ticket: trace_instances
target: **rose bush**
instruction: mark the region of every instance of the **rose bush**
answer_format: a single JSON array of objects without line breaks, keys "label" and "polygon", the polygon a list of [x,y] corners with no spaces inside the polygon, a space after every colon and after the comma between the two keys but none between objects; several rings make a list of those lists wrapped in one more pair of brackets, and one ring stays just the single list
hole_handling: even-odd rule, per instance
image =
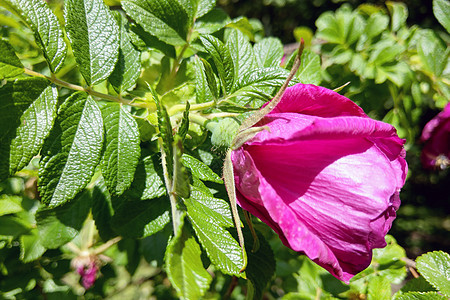
[{"label": "rose bush", "polygon": [[270,129],[260,132],[231,154],[233,165],[238,204],[270,226],[279,236],[286,246],[296,251],[302,252],[337,278],[346,282],[369,265],[372,257],[372,249],[386,246],[384,238],[390,228],[400,204],[399,192],[405,181],[407,166],[403,147],[404,141],[397,136],[395,128],[389,124],[371,119],[355,103],[333,91],[313,85],[299,84],[287,89],[278,105],[255,126],[266,126]]},{"label": "rose bush", "polygon": [[421,140],[424,144],[421,157],[422,165],[426,168],[430,169],[438,167],[444,169],[449,164],[450,152],[450,103],[446,105],[446,106],[442,112],[441,112],[426,124],[422,132]]}]

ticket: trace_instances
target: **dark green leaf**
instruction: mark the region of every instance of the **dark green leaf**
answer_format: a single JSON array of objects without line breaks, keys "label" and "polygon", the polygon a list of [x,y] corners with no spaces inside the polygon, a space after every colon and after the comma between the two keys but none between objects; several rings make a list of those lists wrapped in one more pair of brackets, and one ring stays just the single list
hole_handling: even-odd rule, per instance
[{"label": "dark green leaf", "polygon": [[233,225],[231,217],[229,205],[223,200],[210,197],[204,194],[197,189],[193,189],[191,198],[185,199],[185,203],[189,218],[199,240],[206,251],[212,263],[224,273],[233,275],[240,276],[240,271],[244,266],[244,261],[242,257],[242,251],[238,243],[224,227],[229,227]]},{"label": "dark green leaf", "polygon": [[177,292],[179,297],[183,299],[200,299],[206,292],[212,279],[210,274],[203,268],[201,257],[201,251],[200,247],[193,236],[192,236],[182,223],[180,227],[177,231],[174,238],[170,241],[165,254],[166,268],[167,274],[170,281]]},{"label": "dark green leaf", "polygon": [[3,53],[0,57],[0,81],[6,78],[10,78],[18,76],[24,72],[24,68],[21,62],[15,53],[11,45],[6,41],[0,38],[0,53]]},{"label": "dark green leaf", "polygon": [[114,70],[109,78],[109,80],[118,93],[131,89],[135,84],[140,74],[141,69],[140,58],[140,52],[135,49],[133,45],[126,29],[127,22],[126,18],[116,11],[114,15],[119,26],[119,49],[118,60]]},{"label": "dark green leaf", "polygon": [[53,128],[44,143],[40,164],[38,185],[40,194],[43,202],[51,207],[56,207],[74,198],[89,182],[100,159],[103,142],[103,123],[100,109],[92,98],[84,93],[75,93],[64,102],[60,108]]},{"label": "dark green leaf", "polygon": [[111,219],[111,224],[113,229],[123,237],[138,238],[149,236],[163,229],[166,224],[170,222],[170,206],[167,198],[155,198],[157,199],[145,200],[146,201],[139,200],[125,199],[123,203],[115,210],[115,214]]},{"label": "dark green leaf", "polygon": [[190,104],[187,100],[186,102],[186,106],[180,126],[178,130],[178,134],[181,138],[181,139],[183,142],[189,129],[189,114]]},{"label": "dark green leaf", "polygon": [[408,292],[433,292],[437,290],[422,276],[419,276],[421,277],[411,279],[401,288],[401,292],[405,293]]},{"label": "dark green leaf", "polygon": [[437,290],[448,297],[450,297],[450,256],[448,253],[441,251],[435,251],[433,252],[425,253],[416,260],[417,264],[417,268],[421,274],[425,277],[430,284],[437,288]]},{"label": "dark green leaf", "polygon": [[81,72],[88,85],[94,85],[106,79],[113,71],[118,59],[119,47],[119,29],[117,23],[108,8],[102,0],[67,0],[65,3],[65,16],[67,32],[72,45],[73,51]]},{"label": "dark green leaf", "polygon": [[67,46],[64,40],[64,35],[58,20],[45,1],[39,0],[30,0],[26,1],[18,0],[1,0],[0,3],[10,9],[24,20],[29,27],[33,30],[36,42],[42,50],[52,72],[55,73],[61,68],[67,51]]},{"label": "dark green leaf", "polygon": [[146,157],[140,161],[136,169],[136,172],[134,176],[134,180],[129,190],[126,191],[126,196],[132,198],[137,198],[142,200],[146,200],[155,198],[163,196],[166,192],[163,179],[161,164],[158,157],[154,156]]},{"label": "dark green leaf", "polygon": [[71,202],[56,208],[50,208],[42,207],[37,211],[36,216],[37,227],[39,231],[40,242],[43,247],[51,249],[55,249],[65,244],[73,239],[80,231],[92,205],[92,199],[90,191],[85,190]]},{"label": "dark green leaf", "polygon": [[265,38],[260,41],[254,45],[254,53],[257,63],[260,68],[272,67],[276,67],[280,66],[282,58],[284,54],[283,47],[280,40],[275,38],[269,37],[270,38]]},{"label": "dark green leaf", "polygon": [[224,93],[225,94],[231,90],[233,86],[235,79],[235,67],[230,53],[227,47],[218,39],[213,36],[209,35],[204,35],[200,37],[200,38],[206,50],[211,56],[217,69],[219,78],[220,78],[223,87],[225,88]]},{"label": "dark green leaf", "polygon": [[448,300],[448,298],[441,295],[435,292],[428,292],[424,293],[420,292],[409,292],[407,293],[401,294],[395,297],[395,300]]},{"label": "dark green leaf", "polygon": [[42,256],[42,255],[47,249],[41,244],[38,230],[35,228],[25,234],[20,236],[20,250],[21,248],[20,259],[25,263],[33,261],[37,259]]},{"label": "dark green leaf", "polygon": [[121,2],[124,9],[130,17],[131,17],[149,33],[167,44],[178,46],[185,45],[189,28],[191,22],[188,14],[186,11],[177,0],[125,0]]},{"label": "dark green leaf", "polygon": [[449,34],[450,32],[450,17],[449,19],[450,12],[450,1],[446,0],[433,0],[433,12],[436,18],[447,31]]},{"label": "dark green leaf", "polygon": [[205,181],[210,181],[218,183],[222,183],[223,182],[221,178],[209,168],[209,167],[199,160],[189,155],[185,154],[183,154],[182,159],[183,164],[190,169],[193,176]]},{"label": "dark green leaf", "polygon": [[[205,87],[209,90],[203,91],[203,92],[205,96],[201,95],[198,97],[205,97],[208,95],[212,95],[215,101],[219,96],[218,88],[217,90],[217,84],[216,77],[211,66],[206,60],[202,59],[200,59],[202,63],[203,67],[201,67],[201,71],[203,72],[203,77],[197,78],[197,83],[196,87],[205,83],[200,82],[199,84],[198,80],[206,80],[207,86]],[[206,88],[202,86],[201,86],[200,88]],[[204,102],[206,101],[201,101]]]},{"label": "dark green leaf", "polygon": [[145,31],[140,25],[134,24],[130,24],[130,31],[128,33],[133,44],[140,49],[144,50],[147,48],[156,49],[160,51],[170,58],[176,58],[175,47],[164,42],[160,40],[154,36]]},{"label": "dark green leaf", "polygon": [[8,215],[6,216],[1,216],[0,219],[0,236],[11,236],[15,238],[27,232],[31,229],[31,224],[28,223],[24,220],[20,218],[13,215]]},{"label": "dark green leaf", "polygon": [[173,152],[174,156],[173,158],[174,164],[172,180],[172,192],[179,196],[183,198],[189,198],[190,192],[189,175],[187,172],[186,168],[183,164],[181,158],[183,149],[182,144],[181,138],[176,134],[175,139],[173,146]]},{"label": "dark green leaf", "polygon": [[100,180],[93,189],[92,194],[93,201],[92,210],[92,216],[99,234],[103,241],[107,241],[113,238],[117,235],[111,227],[111,223],[110,221],[114,212],[112,205],[111,197],[108,192],[105,184],[104,180]]},{"label": "dark green leaf", "polygon": [[122,105],[115,103],[107,103],[102,108],[102,112],[106,133],[105,137],[106,141],[106,147],[102,159],[102,173],[109,191],[113,195],[121,195],[131,184],[133,180],[135,171],[140,157],[140,141],[138,125],[131,114]]},{"label": "dark green leaf", "polygon": [[57,88],[49,86],[48,80],[38,78],[27,78],[9,82],[0,89],[0,97],[2,100],[0,106],[0,181],[15,173],[23,168],[29,163],[33,156],[38,154],[44,142],[45,138],[49,133],[56,116],[57,94]]}]

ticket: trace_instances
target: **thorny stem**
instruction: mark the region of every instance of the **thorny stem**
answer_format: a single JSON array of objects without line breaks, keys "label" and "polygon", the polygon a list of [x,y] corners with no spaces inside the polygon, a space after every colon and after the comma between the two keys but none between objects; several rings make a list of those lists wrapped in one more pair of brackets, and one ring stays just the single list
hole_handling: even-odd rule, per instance
[{"label": "thorny stem", "polygon": [[81,86],[69,83],[60,79],[56,78],[54,74],[51,76],[47,76],[43,74],[27,69],[26,67],[24,73],[35,77],[39,77],[44,78],[59,86],[68,88],[73,90],[85,92],[92,96],[119,103],[126,105],[135,106],[142,106],[132,103],[132,100],[126,99],[119,96],[119,97],[107,94],[101,93],[90,88],[85,88]]}]

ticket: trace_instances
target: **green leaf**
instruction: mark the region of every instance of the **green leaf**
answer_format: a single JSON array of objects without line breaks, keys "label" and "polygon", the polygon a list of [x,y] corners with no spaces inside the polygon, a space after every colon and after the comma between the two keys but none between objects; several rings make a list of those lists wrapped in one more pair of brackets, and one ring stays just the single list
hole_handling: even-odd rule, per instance
[{"label": "green leaf", "polygon": [[356,42],[364,31],[366,25],[364,19],[356,12],[350,10],[346,7],[342,6],[336,13],[328,12],[324,13],[317,19],[316,24],[318,29],[317,38],[323,39],[329,42],[329,43],[350,45]]},{"label": "green leaf", "polygon": [[24,72],[24,67],[19,59],[15,53],[13,47],[6,41],[0,38],[0,53],[3,53],[0,57],[0,81],[6,78],[10,78],[18,76]]},{"label": "green leaf", "polygon": [[40,194],[43,202],[51,207],[56,207],[74,198],[89,182],[100,159],[103,142],[103,123],[100,109],[92,98],[84,93],[79,92],[74,94],[63,103],[60,108],[53,128],[44,143],[40,164],[38,185]]},{"label": "green leaf", "polygon": [[165,255],[166,269],[168,277],[173,286],[176,290],[179,297],[183,299],[200,299],[206,292],[212,279],[210,274],[204,269],[201,258],[201,251],[200,247],[193,236],[192,236],[182,223],[180,227],[176,232],[175,237],[170,240]]},{"label": "green leaf", "polygon": [[107,103],[101,108],[106,132],[105,130],[106,147],[102,159],[102,173],[109,191],[113,195],[121,195],[131,184],[134,178],[134,174],[140,157],[140,141],[138,125],[131,114],[122,105],[115,103]]},{"label": "green leaf", "polygon": [[55,73],[61,68],[67,51],[67,46],[64,40],[64,35],[58,20],[45,1],[39,0],[0,0],[0,4],[4,5],[14,13],[22,18],[29,27],[33,30],[36,42],[43,52],[44,56],[47,61],[52,72]]},{"label": "green leaf", "polygon": [[121,93],[132,88],[135,84],[140,74],[141,69],[140,58],[140,52],[136,50],[133,45],[126,29],[127,24],[127,19],[123,15],[118,12],[114,12],[114,16],[116,19],[119,26],[119,50],[117,63],[109,78],[110,82],[118,93]]},{"label": "green leaf", "polygon": [[233,92],[232,96],[243,95],[253,96],[261,94],[264,98],[269,97],[270,100],[271,95],[266,95],[266,87],[280,87],[285,81],[289,73],[289,72],[284,69],[278,67],[276,68],[262,68],[254,69],[250,70],[241,76],[236,83]]},{"label": "green leaf", "polygon": [[[206,61],[203,61],[201,58],[197,57],[194,60],[195,83],[196,101],[197,103],[201,103],[206,102],[213,98],[213,95],[210,88],[206,75],[207,77],[204,63],[210,64]],[[216,93],[215,97],[217,97],[217,84],[211,87],[216,89]]]},{"label": "green leaf", "polygon": [[112,228],[121,236],[133,238],[140,238],[149,236],[163,229],[170,221],[170,206],[168,200],[165,198],[155,198],[157,199],[145,200],[146,201],[139,200],[125,199],[123,203],[115,211],[115,213],[111,219]]},{"label": "green leaf", "polygon": [[191,25],[191,21],[187,12],[177,0],[124,0],[121,3],[127,14],[131,17],[149,33],[164,42],[176,46],[182,46],[186,43],[189,27]]},{"label": "green leaf", "polygon": [[280,40],[276,38],[268,37],[270,38],[265,38],[260,41],[254,45],[254,53],[256,60],[257,64],[260,68],[271,67],[276,67],[280,66],[282,58],[284,54],[283,47]]},{"label": "green leaf", "polygon": [[35,228],[25,234],[20,236],[20,248],[21,250],[20,255],[20,259],[25,263],[27,263],[35,260],[42,256],[42,255],[47,249],[41,244],[38,230]]},{"label": "green leaf", "polygon": [[92,208],[92,214],[95,225],[98,231],[99,235],[103,241],[107,241],[115,237],[116,234],[111,227],[111,223],[110,221],[114,212],[112,205],[111,197],[108,192],[104,180],[99,180],[95,186],[92,192],[93,203]]},{"label": "green leaf", "polygon": [[438,291],[450,298],[450,255],[442,251],[435,251],[433,252],[425,253],[416,260],[417,266],[418,271],[423,275],[428,282],[438,289]]},{"label": "green leaf", "polygon": [[[199,87],[201,93],[203,93],[197,97],[204,97],[203,98],[199,98],[205,102],[205,98],[209,95],[211,95],[214,99],[215,100],[219,98],[219,92],[217,88],[218,86],[216,79],[216,77],[211,66],[207,60],[200,58],[200,60],[203,66],[202,66],[198,72],[203,71],[202,77],[198,78],[196,84],[196,88]],[[202,80],[206,80],[206,87],[204,86],[204,82],[200,82]],[[202,88],[205,90],[201,90]]]},{"label": "green leaf", "polygon": [[369,38],[373,38],[377,36],[386,30],[388,26],[389,22],[389,17],[384,14],[380,12],[376,12],[378,13],[371,14],[369,18],[366,26],[364,32]]},{"label": "green leaf", "polygon": [[173,178],[172,185],[172,192],[173,192],[180,197],[185,198],[189,198],[190,193],[189,176],[187,172],[186,168],[183,164],[181,158],[183,150],[182,141],[180,136],[176,135],[175,140],[173,146],[173,151],[174,159],[173,157],[174,165],[173,173],[172,180]]},{"label": "green leaf", "polygon": [[113,71],[118,59],[119,49],[119,29],[117,23],[106,5],[100,0],[67,0],[65,3],[65,16],[67,32],[77,62],[81,72],[88,85],[94,85],[106,79]]},{"label": "green leaf", "polygon": [[40,242],[43,247],[50,249],[55,249],[65,244],[73,239],[80,231],[92,205],[92,199],[90,191],[85,190],[71,202],[56,208],[48,208],[43,206],[36,212],[36,219],[37,227],[39,232]]},{"label": "green leaf", "polygon": [[0,106],[0,181],[15,173],[25,167],[34,156],[38,154],[44,142],[44,140],[49,133],[56,116],[57,95],[57,91],[56,87],[49,86],[49,81],[39,78],[27,78],[9,82],[0,88],[0,98],[2,98]]},{"label": "green leaf", "polygon": [[154,36],[145,31],[140,25],[136,24],[129,24],[130,31],[128,33],[132,42],[138,49],[142,50],[146,50],[147,48],[156,49],[160,51],[170,58],[176,58],[175,47],[164,42],[163,42]]},{"label": "green leaf", "polygon": [[436,290],[423,276],[419,276],[421,277],[411,279],[411,280],[407,281],[405,285],[401,288],[401,292],[405,293],[408,292],[435,292]]},{"label": "green leaf", "polygon": [[448,62],[450,50],[440,41],[432,31],[424,31],[419,41],[417,47],[418,54],[426,68],[437,76],[441,76]]},{"label": "green leaf", "polygon": [[211,34],[225,27],[231,21],[228,15],[221,9],[215,8],[200,18],[195,22],[194,27],[195,31],[201,34]]},{"label": "green leaf", "polygon": [[435,292],[429,292],[425,293],[419,292],[407,292],[409,293],[401,294],[395,297],[395,300],[447,300],[448,298],[441,295]]},{"label": "green leaf", "polygon": [[222,179],[215,173],[205,164],[199,160],[187,154],[183,154],[182,159],[182,163],[188,168],[189,168],[193,176],[198,178],[204,181],[210,181],[218,183],[223,183]]},{"label": "green leaf", "polygon": [[197,3],[198,1],[197,11],[195,17],[196,19],[201,17],[209,12],[214,8],[216,4],[216,0],[198,0]]},{"label": "green leaf", "polygon": [[224,273],[237,276],[240,276],[240,271],[244,266],[244,261],[242,257],[242,251],[238,243],[233,237],[224,227],[231,227],[233,223],[231,218],[229,205],[223,200],[210,197],[204,194],[197,189],[193,189],[191,197],[185,201],[189,218],[199,240],[203,247],[206,251],[212,263]]},{"label": "green leaf", "polygon": [[232,30],[227,39],[226,45],[229,50],[231,56],[233,60],[235,68],[235,78],[240,78],[241,75],[245,73],[250,69],[253,69],[255,62],[255,57],[252,46],[248,40],[240,31],[236,30]]},{"label": "green leaf", "polygon": [[213,36],[209,35],[204,35],[200,37],[200,38],[206,50],[211,56],[218,72],[219,78],[221,82],[223,87],[225,88],[224,93],[225,94],[231,90],[233,86],[235,79],[235,67],[229,49],[218,39]]},{"label": "green leaf", "polygon": [[[212,128],[211,141],[212,145],[217,148],[221,150],[227,150],[232,144],[232,142],[238,131],[240,124],[233,118],[222,118],[216,123],[214,123],[214,127]],[[208,123],[208,128],[211,130],[212,123]]]},{"label": "green leaf", "polygon": [[449,34],[450,32],[450,17],[449,19],[450,11],[450,1],[446,0],[433,0],[433,12],[436,18],[440,23],[447,31]]},{"label": "green leaf", "polygon": [[21,204],[22,198],[18,196],[12,196],[4,194],[0,196],[0,216],[11,214],[12,214],[23,211],[23,208]]},{"label": "green leaf", "polygon": [[14,238],[19,236],[27,232],[31,229],[31,225],[29,223],[22,219],[16,216],[12,215],[9,215],[5,216],[1,216],[0,219],[0,236],[10,236]]},{"label": "green leaf", "polygon": [[186,137],[187,133],[189,129],[189,114],[190,104],[187,100],[186,102],[186,106],[180,126],[177,133],[180,137],[182,141],[184,141]]},{"label": "green leaf", "polygon": [[387,7],[391,16],[391,30],[394,31],[398,31],[402,26],[403,28],[406,24],[406,20],[408,16],[408,10],[406,4],[399,2],[387,1],[386,4]]},{"label": "green leaf", "polygon": [[298,79],[301,83],[319,85],[321,81],[321,63],[319,55],[309,50],[305,50],[302,55],[301,60],[301,65],[296,75]]},{"label": "green leaf", "polygon": [[385,277],[378,276],[373,278],[369,281],[368,288],[368,295],[367,299],[370,300],[387,300],[391,299],[391,284],[389,280]]}]

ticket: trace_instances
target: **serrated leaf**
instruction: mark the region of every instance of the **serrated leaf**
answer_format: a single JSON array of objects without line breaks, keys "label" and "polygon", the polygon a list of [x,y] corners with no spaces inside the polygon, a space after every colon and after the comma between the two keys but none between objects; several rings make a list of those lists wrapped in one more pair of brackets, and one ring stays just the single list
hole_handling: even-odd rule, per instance
[{"label": "serrated leaf", "polygon": [[285,81],[289,73],[287,70],[277,67],[279,68],[261,68],[250,70],[241,76],[236,83],[234,88],[233,93],[230,97],[239,95],[242,96],[253,96],[261,94],[261,97],[269,97],[270,100],[271,95],[267,95],[267,88],[280,87]]},{"label": "serrated leaf", "polygon": [[387,1],[386,4],[387,7],[391,16],[391,30],[394,31],[398,31],[401,27],[405,26],[407,17],[408,17],[408,9],[406,5],[406,4],[399,2]]},{"label": "serrated leaf", "polygon": [[235,78],[240,78],[242,74],[246,73],[249,69],[253,69],[255,62],[255,56],[253,50],[253,48],[247,38],[238,30],[232,30],[227,39],[226,44],[234,63],[235,69]]},{"label": "serrated leaf", "polygon": [[232,89],[235,79],[235,67],[229,49],[218,39],[213,36],[209,35],[204,35],[200,37],[201,41],[206,50],[211,56],[217,69],[218,75],[224,89],[224,95]]},{"label": "serrated leaf", "polygon": [[181,138],[176,134],[175,139],[173,146],[173,153],[174,157],[173,158],[174,164],[172,180],[172,192],[179,196],[183,198],[189,198],[190,192],[189,175],[187,172],[186,168],[183,164],[181,160],[182,152],[183,150]]},{"label": "serrated leaf", "polygon": [[27,263],[35,260],[42,256],[42,255],[47,249],[41,244],[38,230],[35,228],[25,234],[20,236],[20,259],[25,263]]},{"label": "serrated leaf", "polygon": [[301,83],[319,85],[322,79],[321,76],[321,64],[319,55],[309,50],[305,50],[302,55],[301,60],[301,65],[296,75],[298,79]]},{"label": "serrated leaf", "polygon": [[182,162],[186,167],[190,169],[193,176],[205,181],[210,181],[218,183],[223,183],[222,179],[215,173],[205,164],[199,160],[187,154],[183,154],[182,158]]},{"label": "serrated leaf", "polygon": [[425,253],[416,260],[418,270],[425,278],[430,283],[440,292],[450,298],[450,255],[442,251],[435,251],[433,252]]},{"label": "serrated leaf", "polygon": [[433,0],[433,12],[436,18],[442,26],[446,29],[449,34],[450,32],[450,17],[449,19],[450,11],[450,1],[446,0]]},{"label": "serrated leaf", "polygon": [[[205,95],[212,95],[212,96],[214,100],[218,99],[219,95],[219,92],[217,88],[218,86],[216,79],[216,77],[211,66],[208,61],[205,60],[201,58],[200,59],[203,66],[201,69],[203,72],[203,77],[205,78],[206,82],[206,86],[207,90],[205,91]],[[197,80],[202,80],[203,78],[202,77]],[[198,85],[197,83],[196,88]]]},{"label": "serrated leaf", "polygon": [[61,68],[67,51],[67,46],[64,40],[64,35],[58,20],[51,10],[46,2],[41,0],[1,0],[0,3],[6,6],[23,19],[29,27],[33,30],[36,42],[43,52],[44,56],[47,61],[52,72],[55,73]]},{"label": "serrated leaf", "polygon": [[112,85],[119,94],[132,88],[136,83],[141,71],[140,56],[140,52],[136,50],[132,43],[127,30],[126,31],[127,22],[126,18],[118,12],[114,12],[114,16],[119,26],[119,47],[118,60],[114,69],[109,78],[109,80]]},{"label": "serrated leaf", "polygon": [[261,299],[265,288],[275,273],[276,265],[274,254],[269,244],[265,239],[261,233],[257,232],[257,234],[259,241],[259,249],[255,252],[252,250],[253,246],[253,239],[251,235],[248,231],[244,231],[244,236],[246,243],[245,245],[248,257],[248,264],[246,269],[246,273],[247,277],[251,282],[253,286],[254,290],[254,295],[253,299]]},{"label": "serrated leaf", "polygon": [[405,293],[408,292],[435,292],[436,290],[423,276],[419,276],[419,277],[408,280],[405,285],[401,288],[401,292]]},{"label": "serrated leaf", "polygon": [[111,239],[117,235],[111,227],[111,223],[110,221],[114,212],[112,205],[111,197],[107,190],[104,180],[100,180],[94,187],[92,191],[93,204],[92,207],[92,214],[95,225],[98,231],[99,235],[103,241],[107,241]]},{"label": "serrated leaf", "polygon": [[280,40],[275,38],[269,37],[270,38],[265,38],[260,41],[254,45],[254,54],[256,59],[257,65],[261,68],[271,67],[275,67],[280,66],[281,60],[284,54],[283,46]]},{"label": "serrated leaf", "polygon": [[165,256],[167,274],[170,281],[176,290],[179,297],[183,299],[200,299],[206,292],[212,279],[210,274],[204,269],[202,264],[200,247],[194,238],[185,227],[182,220],[180,228],[177,231],[174,238],[169,241]]},{"label": "serrated leaf", "polygon": [[[194,61],[195,81],[196,102],[201,103],[206,102],[213,98],[213,94],[212,94],[206,77],[206,73],[204,65],[201,59],[197,57],[196,57]],[[214,87],[217,88],[217,85]]]},{"label": "serrated leaf", "polygon": [[214,8],[216,4],[216,0],[198,0],[197,12],[196,13],[195,17],[196,19],[201,17],[209,12]]},{"label": "serrated leaf", "polygon": [[180,137],[183,142],[185,138],[189,129],[189,114],[190,104],[187,100],[186,102],[186,106],[180,126],[178,130],[178,134]]},{"label": "serrated leaf", "polygon": [[368,288],[368,292],[367,299],[370,300],[387,300],[391,299],[391,284],[389,280],[387,278],[378,276],[373,278],[369,281]]},{"label": "serrated leaf", "polygon": [[113,71],[118,60],[119,48],[119,29],[117,24],[109,9],[102,0],[67,0],[65,3],[65,16],[67,33],[72,46],[73,52],[82,74],[88,85],[94,85],[106,79]]},{"label": "serrated leaf", "polygon": [[89,182],[100,159],[103,142],[103,124],[101,112],[94,100],[85,93],[80,92],[74,94],[63,103],[60,108],[53,128],[44,143],[41,153],[42,154],[40,164],[38,185],[40,194],[42,198],[42,202],[52,207],[58,206],[74,198]]},{"label": "serrated leaf", "polygon": [[186,44],[187,35],[191,21],[187,12],[177,0],[123,0],[121,3],[127,14],[131,17],[149,33],[162,41],[175,46],[180,46]]},{"label": "serrated leaf", "polygon": [[441,295],[435,292],[429,292],[425,293],[419,292],[409,292],[402,294],[398,295],[393,299],[398,300],[448,300],[448,298]]},{"label": "serrated leaf", "polygon": [[134,174],[140,157],[140,141],[138,125],[133,117],[122,105],[115,103],[107,103],[102,108],[103,119],[106,130],[105,134],[106,146],[102,159],[102,173],[109,191],[113,195],[121,195],[131,184],[134,178]]},{"label": "serrated leaf", "polygon": [[126,199],[116,210],[110,221],[113,229],[122,236],[133,238],[140,238],[149,236],[163,229],[170,221],[170,208],[169,201],[165,198],[155,198],[157,199],[146,200],[144,201],[140,200]]},{"label": "serrated leaf", "polygon": [[221,9],[215,8],[200,18],[195,22],[194,27],[195,31],[201,34],[211,34],[223,28],[232,21],[227,14]]},{"label": "serrated leaf", "polygon": [[92,199],[90,191],[85,190],[71,202],[56,208],[41,207],[36,213],[36,221],[41,245],[46,248],[51,249],[55,249],[65,244],[73,239],[80,231],[92,205]]},{"label": "serrated leaf", "polygon": [[18,196],[14,196],[3,194],[5,195],[0,195],[0,216],[17,213],[18,212],[23,211],[23,208],[21,204],[22,198]]},{"label": "serrated leaf", "polygon": [[143,50],[148,49],[146,48],[156,49],[160,51],[170,58],[176,58],[176,54],[175,47],[164,42],[160,40],[154,36],[145,31],[140,25],[136,24],[129,24],[130,31],[128,33],[132,42],[138,49]]},{"label": "serrated leaf", "polygon": [[27,78],[9,82],[0,88],[0,98],[2,98],[0,105],[0,181],[15,173],[25,167],[34,156],[38,154],[44,142],[44,140],[49,133],[56,116],[57,94],[57,88],[50,86],[47,80],[39,78]]},{"label": "serrated leaf", "polygon": [[423,63],[428,70],[432,72],[437,76],[441,76],[449,60],[449,55],[450,51],[436,36],[433,31],[424,31],[424,32],[419,40],[417,47],[417,51]]},{"label": "serrated leaf", "polygon": [[3,53],[0,57],[0,81],[6,78],[10,78],[18,76],[24,72],[24,67],[19,59],[16,54],[12,46],[6,41],[0,38],[0,53]]},{"label": "serrated leaf", "polygon": [[244,266],[244,261],[242,257],[242,251],[238,243],[224,227],[229,227],[233,224],[231,218],[230,209],[227,203],[223,200],[207,196],[202,193],[197,189],[193,189],[191,198],[184,200],[186,205],[189,218],[199,240],[206,251],[212,263],[224,273],[237,276],[240,276],[240,271]]}]

